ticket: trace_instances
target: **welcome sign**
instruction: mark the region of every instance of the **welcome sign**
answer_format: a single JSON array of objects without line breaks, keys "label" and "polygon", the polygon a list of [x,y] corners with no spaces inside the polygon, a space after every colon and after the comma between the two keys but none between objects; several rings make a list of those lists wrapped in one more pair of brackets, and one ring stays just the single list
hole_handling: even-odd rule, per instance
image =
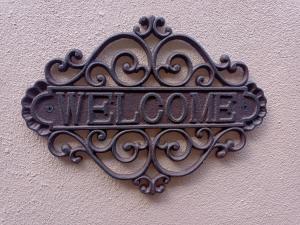
[{"label": "welcome sign", "polygon": [[[114,178],[130,180],[144,193],[152,194],[162,192],[171,177],[186,175],[196,170],[213,150],[218,157],[224,157],[228,152],[240,150],[245,144],[245,131],[251,130],[261,123],[266,113],[266,99],[262,90],[248,80],[249,72],[247,66],[241,62],[232,62],[227,55],[221,56],[219,65],[214,62],[199,43],[185,35],[173,34],[172,29],[166,26],[163,18],[151,16],[140,18],[140,26],[135,26],[133,32],[114,35],[102,43],[86,61],[82,62],[83,55],[80,50],[71,50],[64,59],[52,59],[45,67],[45,80],[37,81],[34,86],[28,89],[22,101],[22,114],[29,128],[48,138],[50,152],[56,156],[68,156],[76,164],[82,160],[82,154],[88,155],[106,172]],[[114,52],[110,63],[106,63],[98,58],[111,44],[121,40],[128,40],[135,43],[146,56],[147,64],[140,63],[137,55],[128,49]],[[141,151],[147,152],[143,165],[130,173],[116,172],[103,161],[101,153],[111,152],[113,158],[122,163],[131,163],[138,160]],[[167,48],[168,43],[177,41],[182,42],[192,47],[204,61],[195,63],[185,52],[171,50],[164,63],[158,60],[161,48]],[[157,156],[157,151],[164,152],[166,159],[176,162],[188,160],[193,150],[199,152],[199,158],[182,170],[173,170],[162,164]],[[78,144],[75,148],[68,142],[58,146],[54,140],[63,135],[69,136]],[[120,72],[128,76],[139,73],[141,77],[131,83],[121,78]],[[131,133],[140,137],[119,145],[121,138]],[[147,42],[150,36],[155,37],[158,43],[152,49]],[[170,133],[182,137],[182,141],[167,139]],[[158,173],[153,176],[147,172],[152,165]],[[238,139],[224,138],[233,133],[238,134]],[[157,84],[153,86],[147,85],[148,79],[153,79]],[[115,133],[110,139],[106,133],[113,129]],[[237,78],[238,82],[226,78],[228,74]],[[109,78],[115,85],[107,85]],[[58,79],[57,73],[67,79]],[[86,135],[78,134],[83,130],[87,131]],[[170,75],[172,82],[164,77]],[[151,129],[159,130],[153,135]],[[97,69],[103,72],[95,75]],[[100,146],[95,142],[106,143]],[[184,78],[179,78],[180,73]]]}]

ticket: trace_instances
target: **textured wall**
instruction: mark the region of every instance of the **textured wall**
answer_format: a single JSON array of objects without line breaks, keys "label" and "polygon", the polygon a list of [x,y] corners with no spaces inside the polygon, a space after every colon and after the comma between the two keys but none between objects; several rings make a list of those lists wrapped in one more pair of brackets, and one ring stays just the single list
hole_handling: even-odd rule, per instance
[{"label": "textured wall", "polygon": [[[1,58],[0,95],[1,99],[0,112],[0,224],[190,224],[300,224],[300,163],[299,156],[300,140],[299,136],[300,76],[295,71],[299,71],[300,5],[299,1],[230,1],[226,0],[202,1],[179,1],[173,0],[156,1],[146,0],[110,1],[47,1],[17,1],[0,0],[0,54]],[[90,160],[84,160],[81,164],[77,165],[53,157],[47,150],[47,142],[27,128],[20,114],[20,101],[26,89],[38,79],[43,78],[44,63],[55,57],[62,56],[70,49],[75,47],[81,49],[87,55],[104,39],[110,35],[120,31],[130,31],[141,15],[163,15],[174,31],[188,34],[200,41],[216,61],[222,53],[228,53],[233,59],[242,60],[249,66],[251,79],[263,88],[268,99],[268,114],[262,126],[247,134],[249,143],[242,151],[227,155],[225,159],[217,159],[213,156],[206,161],[200,170],[187,177],[174,179],[162,195],[144,196],[133,186],[110,178]]]}]

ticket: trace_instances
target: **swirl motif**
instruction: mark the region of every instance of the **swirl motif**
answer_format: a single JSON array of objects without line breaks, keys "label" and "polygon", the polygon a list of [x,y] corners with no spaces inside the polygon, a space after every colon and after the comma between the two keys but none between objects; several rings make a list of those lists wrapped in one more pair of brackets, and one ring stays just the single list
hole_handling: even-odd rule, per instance
[{"label": "swirl motif", "polygon": [[152,195],[156,193],[162,193],[165,189],[165,185],[169,183],[170,179],[171,178],[165,175],[161,174],[153,178],[148,177],[150,176],[145,175],[137,178],[133,180],[133,183],[137,186],[138,186],[141,192],[145,194],[150,194]]},{"label": "swirl motif", "polygon": [[[48,148],[51,153],[55,156],[60,157],[69,156],[69,158],[72,162],[77,163],[78,163],[82,160],[82,156],[76,155],[80,152],[88,153],[87,152],[87,146],[83,138],[82,138],[78,135],[72,132],[68,131],[56,131],[52,133],[51,134],[48,139]],[[65,135],[70,137],[81,145],[80,146],[75,148],[73,147],[67,143],[60,145],[60,147],[55,147],[55,141],[60,135]]]},{"label": "swirl motif", "polygon": [[[139,151],[144,150],[149,146],[149,142],[148,137],[145,132],[144,132],[140,130],[128,130],[122,131],[118,133],[113,138],[109,144],[104,147],[97,147],[93,142],[93,135],[97,135],[98,142],[99,141],[104,141],[107,137],[107,135],[105,131],[101,130],[95,130],[91,132],[90,133],[87,138],[89,148],[93,150],[93,152],[97,153],[101,153],[106,152],[111,150],[111,153],[112,151],[114,157],[119,161],[123,163],[127,163],[132,162],[137,158]],[[122,150],[126,152],[127,152],[131,151],[132,153],[130,157],[126,158],[125,157],[120,155],[118,152],[117,144],[121,137],[128,133],[133,133],[138,134],[143,137],[144,141],[144,143],[131,142],[127,142],[122,146]]]},{"label": "swirl motif", "polygon": [[[73,60],[82,60],[83,56],[82,52],[81,51],[77,49],[72,49],[74,50],[71,50],[66,54],[65,59],[54,59],[48,62],[45,67],[45,77],[47,81],[51,84],[59,86],[72,84],[80,79],[83,73],[84,73],[85,63],[78,63],[78,64]],[[55,66],[57,66],[57,70],[62,74],[63,74],[68,71],[71,71],[68,69],[73,69],[78,72],[74,74],[70,80],[63,82],[64,81],[59,81],[54,78],[53,70],[55,69]]]},{"label": "swirl motif", "polygon": [[216,64],[216,67],[218,71],[222,71],[225,70],[229,72],[230,73],[234,73],[238,72],[238,68],[242,69],[242,78],[240,82],[234,83],[227,81],[218,73],[219,80],[224,84],[230,86],[241,86],[246,84],[248,80],[249,74],[248,67],[242,62],[231,62],[230,57],[227,55],[222,55],[220,58],[220,60],[221,64]]},{"label": "swirl motif", "polygon": [[[192,63],[189,57],[186,55],[182,53],[172,53],[167,59],[167,60],[166,64],[161,65],[155,68],[154,70],[154,74],[156,78],[161,85],[170,86],[182,86],[187,84],[191,79],[194,75],[197,75],[195,81],[196,85],[206,87],[211,85],[215,77],[214,72],[212,68],[209,64],[205,63],[199,64],[193,67]],[[168,73],[177,74],[181,71],[182,65],[174,63],[175,59],[181,59],[184,61],[187,68],[187,74],[183,80],[184,81],[178,82],[175,84],[168,82],[164,80],[160,73],[163,70]],[[208,80],[206,81],[205,77],[199,72],[202,70],[206,70],[208,73]]]},{"label": "swirl motif", "polygon": [[[165,19],[161,17],[150,16],[148,17],[142,16],[139,21],[140,26],[136,26],[134,26],[133,31],[139,36],[145,39],[146,38],[152,34],[154,34],[157,38],[162,39],[172,34],[172,29],[169,27],[165,27],[164,30],[161,30],[165,24]],[[143,33],[141,30],[140,25],[141,26],[145,28],[145,30]]]},{"label": "swirl motif", "polygon": [[167,142],[161,143],[157,142],[157,147],[166,151],[166,155],[171,159],[174,161],[181,161],[187,158],[190,154],[193,146],[192,141],[190,137],[184,130],[176,129],[170,129],[163,131],[158,135],[156,137],[158,140],[164,135],[167,133],[174,132],[176,132],[182,135],[187,144],[186,150],[181,154],[179,155],[174,154],[180,149],[180,145],[178,141],[172,142]]},{"label": "swirl motif", "polygon": [[109,68],[106,64],[98,62],[94,62],[90,64],[89,64],[85,72],[85,78],[88,83],[92,86],[97,87],[105,86],[106,84],[106,80],[107,80],[105,75],[101,74],[97,74],[95,77],[97,78],[95,79],[93,79],[92,76],[92,71],[96,68],[100,68],[104,69],[107,73],[110,73],[110,69]]},{"label": "swirl motif", "polygon": [[[140,65],[138,60],[136,56],[133,53],[124,51],[119,53],[113,58],[112,63],[111,71],[111,75],[114,81],[118,84],[124,86],[136,86],[140,85],[145,82],[148,78],[150,73],[150,71],[147,67]],[[123,57],[129,57],[132,62],[130,63],[124,63],[123,66],[123,72],[129,75],[130,74],[137,73],[140,71],[142,71],[144,75],[139,81],[134,83],[135,84],[129,84],[124,82],[119,79],[118,78],[116,71],[117,63],[120,58],[122,58]]]}]

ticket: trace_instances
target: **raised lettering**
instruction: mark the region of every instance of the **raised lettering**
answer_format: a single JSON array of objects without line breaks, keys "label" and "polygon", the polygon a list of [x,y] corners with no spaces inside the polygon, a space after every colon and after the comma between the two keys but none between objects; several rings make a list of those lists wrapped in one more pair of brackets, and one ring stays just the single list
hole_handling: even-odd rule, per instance
[{"label": "raised lettering", "polygon": [[[187,114],[187,102],[186,98],[183,94],[179,93],[174,93],[170,95],[167,100],[167,115],[169,120],[175,123],[179,123],[183,121],[186,118]],[[173,114],[172,110],[172,106],[174,101],[176,98],[180,99],[181,105],[181,112],[180,116],[176,118]]]},{"label": "raised lettering", "polygon": [[[113,112],[110,111],[110,107],[109,104],[111,104],[112,98],[112,93],[88,93],[88,119],[87,123],[90,125],[108,124],[112,124],[113,120]],[[102,98],[106,98],[101,105],[96,105],[95,102],[96,99],[104,99]],[[104,119],[96,119],[96,113],[101,115],[102,113],[106,118]]]},{"label": "raised lettering", "polygon": [[[163,101],[160,95],[156,93],[151,92],[144,95],[141,100],[140,107],[140,112],[144,121],[148,123],[155,124],[153,123],[158,123],[161,119],[163,115],[164,112],[163,107]],[[147,113],[145,109],[146,108],[147,100],[148,102],[151,98],[156,100],[159,108],[155,117],[151,118],[147,115]]]},{"label": "raised lettering", "polygon": [[[58,98],[58,104],[60,105],[61,113],[62,118],[64,125],[68,125],[72,124],[72,122],[71,118],[73,119],[73,123],[76,125],[78,125],[79,118],[82,102],[82,96],[85,94],[81,92],[74,93],[76,92],[66,92],[68,93],[61,92],[57,92]],[[77,97],[78,95],[78,99]]]}]

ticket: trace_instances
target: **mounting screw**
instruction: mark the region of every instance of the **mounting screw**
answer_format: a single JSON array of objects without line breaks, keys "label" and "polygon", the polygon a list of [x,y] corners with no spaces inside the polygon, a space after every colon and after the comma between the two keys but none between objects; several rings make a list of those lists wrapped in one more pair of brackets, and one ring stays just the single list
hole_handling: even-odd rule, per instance
[{"label": "mounting screw", "polygon": [[49,113],[53,112],[54,108],[52,105],[48,105],[47,107],[46,105],[46,111]]}]

